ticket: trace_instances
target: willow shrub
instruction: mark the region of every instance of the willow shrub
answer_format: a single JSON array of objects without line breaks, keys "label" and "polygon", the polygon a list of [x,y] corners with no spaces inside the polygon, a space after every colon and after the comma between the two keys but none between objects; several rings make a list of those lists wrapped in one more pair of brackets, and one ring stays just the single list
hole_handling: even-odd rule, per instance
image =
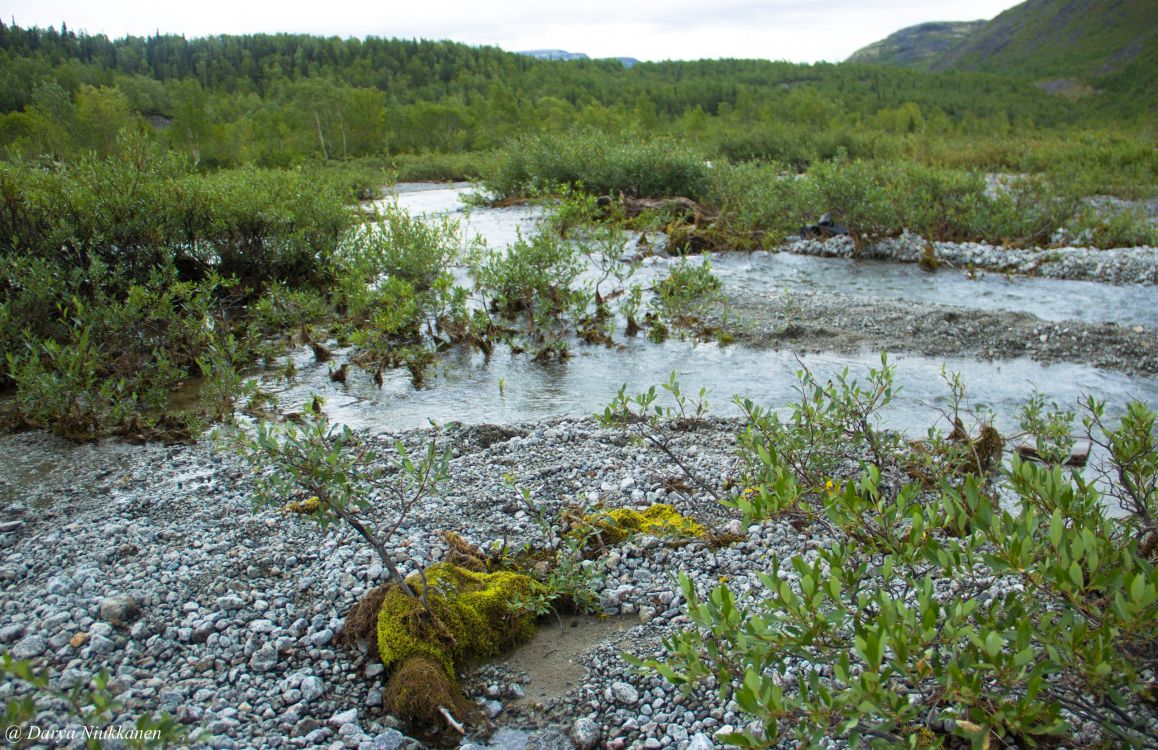
[{"label": "willow shrub", "polygon": [[552,192],[560,186],[579,187],[592,194],[623,194],[636,197],[685,196],[699,201],[706,193],[709,185],[710,167],[702,155],[683,145],[660,140],[644,141],[612,137],[596,132],[574,132],[566,135],[540,134],[517,139],[497,155],[483,177],[483,186],[496,197],[532,196]]},{"label": "willow shrub", "polygon": [[[1086,742],[1152,748],[1152,673],[1158,638],[1158,577],[1151,510],[1155,474],[1153,412],[1144,404],[1132,403],[1120,427],[1103,426],[1101,403],[1089,401],[1086,428],[1109,455],[1102,473],[1127,516],[1107,514],[1103,490],[1077,472],[1012,459],[1002,478],[1017,503],[1011,511],[998,507],[990,478],[958,470],[935,483],[897,481],[911,446],[884,439],[873,441],[873,416],[890,387],[887,367],[871,376],[868,390],[841,381],[824,387],[806,378],[795,418],[771,425],[750,413],[743,448],[759,458],[745,477],[743,497],[764,499],[743,505],[747,514],[786,514],[827,528],[835,539],[814,551],[770,560],[759,589],[740,596],[724,584],[702,593],[686,576],[680,579],[692,626],[666,640],[667,657],[643,665],[681,686],[709,680],[754,721],[725,739],[731,745],[768,748],[792,735],[803,746],[816,747],[834,738],[876,747],[954,747],[964,738],[976,747],[1069,744],[1079,732]],[[864,433],[862,474],[833,482],[832,450],[850,433]]]},{"label": "willow shrub", "polygon": [[[140,416],[162,408],[170,390],[187,377],[201,375],[212,351],[223,351],[240,302],[258,297],[266,287],[327,290],[341,269],[333,260],[352,217],[338,190],[301,172],[246,169],[203,175],[191,172],[188,164],[139,137],[124,135],[114,157],[89,156],[67,164],[0,163],[0,334],[6,357],[0,365],[0,385],[16,387],[15,421],[54,429],[72,437],[91,438],[132,429]],[[247,352],[235,346],[231,349],[242,358]]]},{"label": "willow shrub", "polygon": [[772,242],[782,241],[827,212],[864,240],[872,241],[910,231],[934,241],[982,241],[1000,245],[1027,247],[1048,245],[1058,229],[1079,230],[1093,225],[1085,237],[1096,246],[1110,246],[1123,239],[1148,239],[1154,234],[1141,215],[1127,212],[1095,222],[1082,210],[1080,196],[1066,185],[1038,176],[1011,179],[994,187],[981,172],[931,167],[909,161],[859,161],[836,160],[816,163],[803,175],[787,174],[781,165],[749,163],[716,167],[707,203],[720,212],[720,223],[736,234],[762,233]]},{"label": "willow shrub", "polygon": [[121,154],[106,158],[90,156],[66,165],[0,164],[0,252],[56,261],[66,268],[87,268],[94,259],[115,272],[118,280],[143,283],[157,268],[176,267],[182,280],[198,280],[214,273],[223,277],[236,277],[256,287],[278,280],[294,285],[325,282],[329,261],[351,220],[339,190],[300,171],[246,168],[203,175],[190,172],[186,163],[149,145],[128,139]]}]

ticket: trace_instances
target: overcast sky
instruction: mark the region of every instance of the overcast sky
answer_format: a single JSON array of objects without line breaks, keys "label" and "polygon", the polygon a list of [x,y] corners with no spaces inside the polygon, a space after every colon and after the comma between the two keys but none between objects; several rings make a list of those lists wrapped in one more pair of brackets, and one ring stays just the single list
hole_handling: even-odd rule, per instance
[{"label": "overcast sky", "polygon": [[452,40],[474,45],[493,45],[512,51],[555,47],[596,57],[627,56],[645,60],[722,58],[760,58],[806,62],[842,60],[854,51],[903,27],[927,21],[989,19],[1017,3],[1010,0],[974,0],[968,3],[943,0],[611,0],[571,0],[567,5],[531,0],[480,2],[476,0],[414,0],[410,2],[333,0],[311,3],[277,0],[7,0],[3,20],[23,26],[58,27],[63,20],[70,29],[119,37],[128,34],[145,36],[157,31],[194,37],[221,34],[293,32],[346,37],[374,36]]}]

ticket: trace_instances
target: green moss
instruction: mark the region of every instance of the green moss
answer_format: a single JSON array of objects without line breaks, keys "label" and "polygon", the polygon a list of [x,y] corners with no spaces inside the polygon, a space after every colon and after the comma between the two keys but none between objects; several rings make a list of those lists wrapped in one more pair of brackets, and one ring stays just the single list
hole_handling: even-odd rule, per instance
[{"label": "green moss", "polygon": [[[513,611],[510,605],[512,598],[530,593],[537,584],[529,576],[508,572],[485,573],[475,572],[441,562],[425,570],[430,613],[426,612],[421,602],[396,588],[390,590],[383,599],[378,618],[377,634],[379,654],[384,665],[390,667],[414,656],[424,656],[440,664],[452,680],[458,666],[493,657],[530,636],[535,628],[529,613]],[[423,584],[419,576],[413,575],[406,582],[419,592]]]},{"label": "green moss", "polygon": [[696,521],[680,514],[670,504],[655,504],[642,511],[621,508],[587,517],[587,522],[591,524],[599,531],[602,541],[606,544],[617,544],[633,533],[641,533],[656,536],[681,537],[701,537],[706,535],[706,529]]}]

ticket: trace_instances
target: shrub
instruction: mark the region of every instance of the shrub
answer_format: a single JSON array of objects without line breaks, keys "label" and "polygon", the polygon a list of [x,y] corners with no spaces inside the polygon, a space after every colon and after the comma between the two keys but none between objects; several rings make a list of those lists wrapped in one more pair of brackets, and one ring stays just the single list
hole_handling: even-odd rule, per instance
[{"label": "shrub", "polygon": [[[985,748],[995,741],[1034,745],[1066,741],[1066,735],[1096,727],[1102,742],[1149,748],[1152,720],[1150,671],[1158,641],[1158,567],[1136,533],[1154,488],[1154,414],[1146,405],[1131,403],[1119,428],[1107,429],[1101,423],[1102,406],[1092,401],[1087,426],[1110,453],[1104,473],[1125,497],[1147,499],[1123,503],[1134,519],[1109,516],[1101,490],[1079,474],[1011,459],[1005,482],[1017,501],[1016,511],[999,509],[985,481],[972,473],[946,478],[932,492],[916,484],[884,483],[880,466],[865,462],[859,479],[815,485],[832,470],[831,458],[842,435],[853,435],[869,457],[892,442],[870,435],[862,417],[873,412],[887,389],[887,366],[869,390],[808,384],[787,422],[747,405],[748,425],[742,443],[748,479],[771,495],[786,478],[807,495],[836,540],[810,553],[775,560],[759,578],[764,589],[741,600],[724,584],[702,595],[685,575],[680,579],[693,627],[665,640],[668,658],[642,664],[676,684],[689,685],[709,678],[756,723],[727,737],[729,744],[766,748],[790,734],[809,747],[834,738],[883,746],[949,746],[953,736]],[[1037,426],[1059,423],[1038,408]]]},{"label": "shrub", "polygon": [[568,309],[576,301],[577,293],[573,286],[583,267],[573,245],[548,232],[537,232],[529,240],[519,232],[516,240],[505,251],[491,251],[484,248],[477,249],[471,260],[471,274],[477,286],[487,297],[492,307],[505,317],[515,317],[524,314],[533,320],[552,317]]},{"label": "shrub", "polygon": [[[437,493],[442,482],[447,478],[449,453],[439,453],[434,439],[429,442],[416,463],[401,442],[395,442],[391,455],[380,460],[377,452],[345,426],[331,426],[325,416],[311,411],[312,417],[301,427],[291,424],[279,428],[261,421],[254,436],[238,433],[237,439],[243,458],[260,473],[254,496],[256,506],[282,506],[294,495],[318,499],[308,517],[324,528],[341,521],[353,528],[376,553],[393,581],[404,593],[413,596],[413,592],[397,568],[385,546],[413,508],[430,494]],[[372,500],[376,495],[389,503],[392,517],[382,532],[376,532],[356,515],[374,510]]]},{"label": "shrub", "polygon": [[581,188],[593,194],[624,194],[636,197],[685,196],[697,200],[706,192],[710,170],[703,157],[682,145],[655,140],[649,141],[615,140],[598,132],[573,132],[566,135],[542,134],[516,140],[501,152],[483,178],[483,184],[489,192],[498,197],[532,196],[544,194],[562,185]]}]

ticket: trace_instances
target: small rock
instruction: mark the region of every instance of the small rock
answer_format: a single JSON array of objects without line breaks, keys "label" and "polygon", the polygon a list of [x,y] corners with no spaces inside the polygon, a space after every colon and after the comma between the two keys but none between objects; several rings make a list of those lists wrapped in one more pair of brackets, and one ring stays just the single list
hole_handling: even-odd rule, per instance
[{"label": "small rock", "polygon": [[0,628],[0,643],[10,643],[17,640],[24,635],[26,629],[24,625],[20,624],[14,624]]},{"label": "small rock", "polygon": [[326,628],[309,636],[309,639],[312,645],[316,647],[321,647],[330,643],[334,636],[333,630]]},{"label": "small rock", "polygon": [[91,635],[89,645],[93,653],[100,654],[107,654],[112,652],[115,648],[115,644],[113,640],[100,634]]},{"label": "small rock", "polygon": [[503,710],[503,705],[500,701],[494,700],[488,700],[483,705],[483,709],[489,719],[495,719]]},{"label": "small rock", "polygon": [[352,724],[357,722],[358,712],[356,707],[348,710],[335,714],[330,718],[328,723],[332,726],[339,728],[346,724]]},{"label": "small rock", "polygon": [[37,657],[44,653],[48,647],[46,639],[39,635],[30,635],[16,643],[11,649],[9,653],[14,659],[25,660]]},{"label": "small rock", "polygon": [[310,675],[303,679],[300,687],[303,702],[310,702],[322,696],[324,692],[324,683],[318,676]]},{"label": "small rock", "polygon": [[193,628],[190,637],[190,642],[194,644],[201,644],[206,642],[211,634],[216,631],[214,622],[203,622]]},{"label": "small rock", "polygon": [[121,594],[102,599],[99,604],[100,618],[106,622],[119,627],[126,626],[140,618],[141,613],[139,604],[133,597],[127,594]]},{"label": "small rock", "polygon": [[616,701],[625,705],[633,705],[638,702],[638,692],[635,687],[625,682],[618,681],[613,683],[610,687],[613,696]]},{"label": "small rock", "polygon": [[62,575],[51,578],[47,584],[47,593],[54,595],[65,595],[71,593],[76,587],[75,581],[66,575]]},{"label": "small rock", "polygon": [[583,717],[576,720],[571,728],[570,735],[573,742],[578,750],[593,750],[599,742],[601,735],[598,724],[590,718]]},{"label": "small rock", "polygon": [[405,744],[407,738],[402,733],[395,729],[388,729],[374,737],[373,743],[375,750],[397,750]]},{"label": "small rock", "polygon": [[248,665],[256,672],[265,672],[274,668],[278,661],[278,653],[276,648],[270,644],[266,644],[253,653]]},{"label": "small rock", "polygon": [[10,533],[18,530],[25,525],[23,520],[10,520],[6,521],[0,522],[0,533]]},{"label": "small rock", "polygon": [[216,602],[217,609],[224,611],[236,611],[241,609],[245,606],[243,600],[234,595],[228,595],[219,598]]},{"label": "small rock", "polygon": [[703,733],[696,733],[691,738],[686,750],[714,750],[715,745],[711,738]]},{"label": "small rock", "polygon": [[306,717],[297,721],[294,725],[290,733],[292,737],[302,737],[309,734],[318,728],[319,724],[313,717]]}]

